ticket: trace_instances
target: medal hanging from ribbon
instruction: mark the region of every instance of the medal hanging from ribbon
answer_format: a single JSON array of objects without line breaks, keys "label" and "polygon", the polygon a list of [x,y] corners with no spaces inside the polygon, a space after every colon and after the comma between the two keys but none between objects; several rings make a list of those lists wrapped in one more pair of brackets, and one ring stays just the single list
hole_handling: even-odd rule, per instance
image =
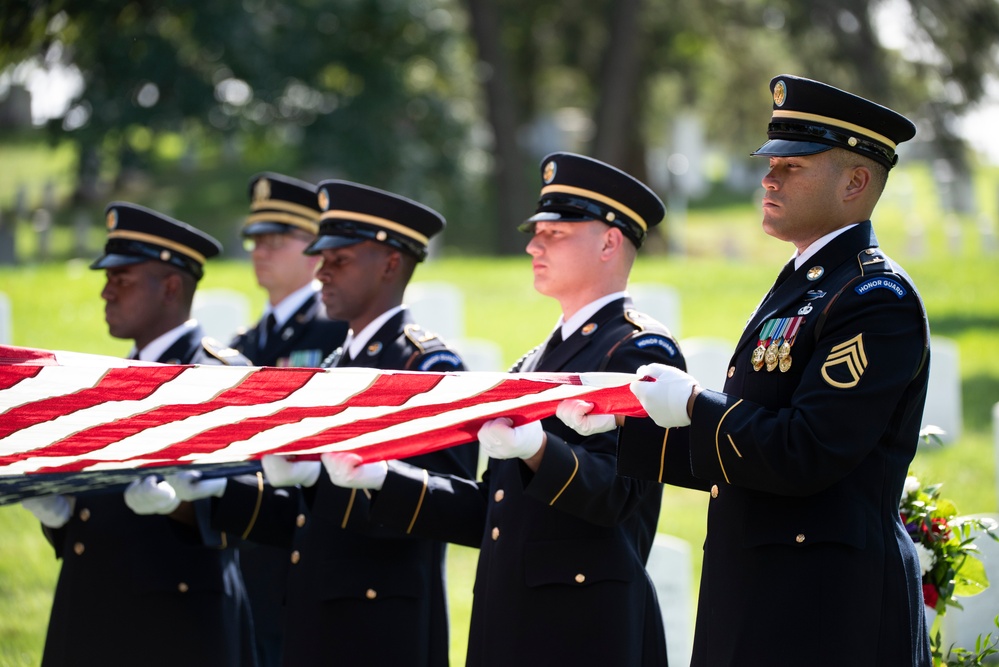
[{"label": "medal hanging from ribbon", "polygon": [[765,356],[778,320],[768,320],[762,327],[757,347],[754,350],[751,357],[751,362],[755,371],[761,370],[764,364]]},{"label": "medal hanging from ribbon", "polygon": [[790,369],[792,361],[790,352],[796,336],[805,318],[801,316],[768,320],[762,327],[758,343],[751,356],[751,362],[755,371],[760,371],[765,365],[769,373],[778,368],[782,372],[786,372]]}]

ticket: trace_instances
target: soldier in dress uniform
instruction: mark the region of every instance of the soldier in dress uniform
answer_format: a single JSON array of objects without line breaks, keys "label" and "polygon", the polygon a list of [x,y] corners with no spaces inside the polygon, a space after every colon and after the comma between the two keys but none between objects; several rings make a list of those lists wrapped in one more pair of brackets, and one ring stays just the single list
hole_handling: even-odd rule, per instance
[{"label": "soldier in dress uniform", "polygon": [[[92,492],[74,496],[53,496],[23,501],[43,522],[45,533],[63,562],[54,597],[42,663],[45,667],[88,664],[115,665],[256,665],[252,645],[252,623],[234,549],[227,548],[226,535],[209,529],[208,503],[182,503],[151,476],[132,483],[126,491]],[[90,268],[105,270],[108,280],[101,294],[106,303],[105,316],[111,336],[135,341],[130,358],[163,363],[249,365],[242,355],[206,337],[189,313],[205,260],[220,253],[219,242],[199,230],[154,211],[128,203],[114,202],[106,210],[108,235],[104,253]]]},{"label": "soldier in dress uniform", "polygon": [[320,258],[303,252],[315,239],[320,219],[315,186],[280,174],[264,173],[253,177],[250,182],[251,212],[240,231],[250,252],[257,283],[267,291],[268,300],[259,323],[236,336],[231,346],[245,355],[257,366],[317,367],[328,355],[342,344],[347,332],[347,322],[328,319],[313,275]]},{"label": "soldier in dress uniform", "polygon": [[[514,427],[508,418],[488,421],[477,434],[490,459],[482,480],[450,478],[404,462],[357,465],[356,454],[324,455],[330,477],[340,486],[378,488],[372,516],[388,528],[479,547],[466,665],[666,665],[665,633],[656,595],[645,566],[655,534],[661,499],[660,484],[616,476],[615,434],[578,435],[554,417]],[[645,237],[666,213],[660,199],[644,184],[610,165],[576,154],[554,153],[541,162],[542,189],[537,212],[520,228],[533,235],[526,248],[532,258],[535,290],[558,301],[562,314],[550,337],[515,364],[512,371],[586,372],[599,371],[634,372],[639,366],[656,362],[686,367],[679,346],[666,327],[636,310],[625,290],[630,270]],[[687,475],[677,482],[697,483]]]},{"label": "soldier in dress uniform", "polygon": [[[314,276],[320,258],[303,252],[316,238],[320,216],[315,185],[275,173],[262,173],[251,178],[249,188],[251,211],[240,230],[251,257],[257,283],[267,291],[268,300],[261,318],[255,326],[239,333],[231,344],[258,366],[316,367],[344,341],[348,328],[346,321],[328,319]],[[241,544],[240,563],[254,617],[258,657],[261,667],[276,667],[281,661],[284,595],[291,549],[247,541]]]},{"label": "soldier in dress uniform", "polygon": [[[325,664],[440,667],[448,664],[448,626],[443,542],[387,532],[369,518],[370,494],[333,486],[319,461],[292,461],[280,456],[264,456],[263,467],[268,486],[230,482],[216,503],[215,524],[238,530],[246,539],[292,547],[287,585],[284,665]],[[322,298],[329,316],[349,322],[350,331],[344,344],[323,364],[331,368],[355,367],[421,371],[463,371],[462,358],[435,334],[419,327],[403,303],[403,294],[417,264],[426,257],[430,238],[443,229],[445,221],[436,211],[398,195],[346,181],[332,180],[319,183],[318,200],[322,211],[319,235],[305,251],[323,258],[316,275],[322,285]],[[479,452],[473,443],[408,459],[411,464],[458,477],[473,477]]]},{"label": "soldier in dress uniform", "polygon": [[[769,158],[770,169],[763,181],[763,231],[795,246],[794,255],[750,318],[733,353],[723,391],[703,390],[694,378],[672,368],[639,369],[657,381],[633,383],[633,390],[656,423],[689,434],[693,474],[712,483],[692,665],[931,665],[917,554],[899,518],[899,501],[908,467],[916,450],[928,379],[929,334],[925,309],[908,275],[878,247],[870,218],[896,158],[896,145],[915,136],[914,124],[892,110],[820,82],[783,74],[771,80],[773,107],[767,142],[753,154]],[[648,477],[658,470],[659,442],[630,432],[626,423],[621,436],[619,460],[622,474]]]}]

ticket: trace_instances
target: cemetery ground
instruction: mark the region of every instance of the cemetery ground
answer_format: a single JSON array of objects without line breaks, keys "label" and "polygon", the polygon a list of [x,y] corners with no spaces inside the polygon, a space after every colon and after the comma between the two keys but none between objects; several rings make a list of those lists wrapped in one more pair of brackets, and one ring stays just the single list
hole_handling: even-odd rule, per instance
[{"label": "cemetery ground", "polygon": [[[893,174],[873,222],[883,249],[909,271],[926,303],[933,335],[957,341],[964,427],[958,441],[943,446],[922,445],[911,468],[924,483],[941,482],[962,513],[998,512],[995,449],[991,407],[999,401],[999,253],[996,238],[999,186],[999,168],[979,172],[977,212],[969,216],[942,213],[929,171],[916,165]],[[688,212],[681,224],[675,213],[669,230],[682,244],[684,255],[653,254],[658,243],[643,251],[632,276],[633,283],[665,283],[678,291],[682,303],[677,338],[712,337],[735,343],[749,314],[791,252],[790,246],[767,237],[759,228],[758,194],[751,201]],[[95,220],[89,256],[74,260],[40,263],[25,259],[17,266],[0,267],[0,291],[10,297],[14,345],[125,356],[131,344],[108,337],[100,297],[104,274],[86,269],[103,239],[103,220]],[[505,367],[545,337],[559,316],[556,303],[533,292],[528,256],[495,259],[466,257],[446,251],[418,268],[413,281],[445,281],[459,287],[464,297],[466,336],[499,343]],[[38,665],[59,564],[32,515],[18,506],[0,507],[0,667]],[[691,546],[695,596],[708,500],[704,494],[666,487],[658,530],[685,539]],[[476,550],[452,546],[448,559],[452,636],[452,665],[463,665]],[[256,319],[264,293],[254,285],[250,264],[237,259],[209,263],[201,288],[232,288],[250,297]],[[68,231],[57,227],[50,242],[54,256],[73,242]],[[29,230],[18,233],[18,248],[23,258],[34,257],[34,240]]]}]

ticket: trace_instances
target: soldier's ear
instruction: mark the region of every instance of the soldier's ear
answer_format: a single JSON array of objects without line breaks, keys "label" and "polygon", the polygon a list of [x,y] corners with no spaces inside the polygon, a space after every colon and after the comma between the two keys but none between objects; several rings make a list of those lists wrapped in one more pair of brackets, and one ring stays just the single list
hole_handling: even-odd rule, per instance
[{"label": "soldier's ear", "polygon": [[851,167],[847,174],[849,179],[846,184],[844,195],[845,200],[850,201],[862,196],[870,184],[872,179],[872,174],[870,169],[862,164]]}]

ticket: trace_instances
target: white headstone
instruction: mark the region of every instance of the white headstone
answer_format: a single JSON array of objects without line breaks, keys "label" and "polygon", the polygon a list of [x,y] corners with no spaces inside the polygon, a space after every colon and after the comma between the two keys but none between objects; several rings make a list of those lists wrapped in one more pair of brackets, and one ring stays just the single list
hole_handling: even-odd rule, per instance
[{"label": "white headstone", "polygon": [[734,349],[734,344],[723,339],[704,337],[693,337],[679,341],[687,366],[687,372],[692,376],[697,379],[702,387],[718,391],[722,390],[726,379],[730,360]]},{"label": "white headstone", "polygon": [[[988,588],[976,595],[968,597],[957,597],[963,609],[951,607],[941,621],[943,645],[945,649],[952,644],[974,651],[977,638],[991,633],[994,639],[998,632],[993,620],[999,613],[999,542],[994,541],[982,532],[975,531],[976,538],[974,544],[978,547],[990,584]],[[974,514],[969,517],[988,519],[999,523],[999,514]],[[987,661],[991,664],[999,664],[991,661]]]},{"label": "white headstone", "polygon": [[689,543],[677,537],[656,533],[647,565],[647,570],[655,588],[665,628],[668,659],[669,665],[688,665],[691,657],[693,632],[691,551]]},{"label": "white headstone", "polygon": [[628,286],[628,292],[636,308],[643,313],[652,317],[667,327],[675,338],[679,338],[681,327],[680,294],[676,289],[669,285],[657,283],[635,283]]},{"label": "white headstone", "polygon": [[0,344],[9,345],[13,343],[12,326],[12,314],[10,301],[6,294],[0,292]]},{"label": "white headstone", "polygon": [[490,340],[477,338],[462,338],[453,340],[445,339],[461,356],[468,371],[501,372],[508,369],[503,366],[502,349],[498,344]]},{"label": "white headstone", "polygon": [[930,342],[931,352],[930,371],[926,402],[922,422],[923,426],[937,426],[945,432],[940,436],[944,442],[949,443],[959,440],[962,430],[962,405],[959,348],[954,340],[933,335]]},{"label": "white headstone", "polygon": [[437,334],[450,343],[463,337],[464,333],[464,316],[463,295],[459,288],[447,282],[425,281],[410,283],[407,287],[404,300],[416,321],[422,328]]},{"label": "white headstone", "polygon": [[233,339],[238,328],[251,325],[249,298],[239,291],[223,288],[213,288],[196,290],[192,310],[192,317],[198,320],[206,335],[211,336],[221,343],[228,344]]}]

